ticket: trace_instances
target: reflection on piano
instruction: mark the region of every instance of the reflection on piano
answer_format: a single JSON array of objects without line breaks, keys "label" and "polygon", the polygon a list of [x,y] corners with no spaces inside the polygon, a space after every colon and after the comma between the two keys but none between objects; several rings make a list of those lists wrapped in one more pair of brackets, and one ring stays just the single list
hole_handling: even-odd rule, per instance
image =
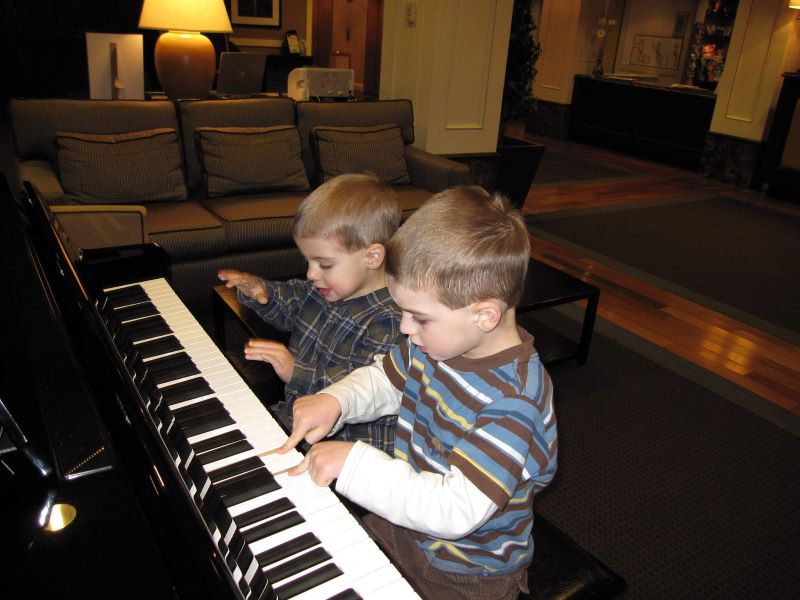
[{"label": "reflection on piano", "polygon": [[[0,584],[14,595],[34,597],[68,593],[81,597],[322,598],[416,598],[411,587],[330,489],[317,487],[307,475],[290,478],[284,471],[301,460],[299,453],[275,454],[286,435],[163,278],[163,266],[154,267],[143,258],[160,255],[155,248],[124,247],[83,253],[82,260],[70,261],[66,240],[53,227],[52,216],[28,185],[25,218],[8,219],[28,268],[24,276],[10,284],[25,287],[28,295],[2,325],[15,324],[26,351],[8,365],[5,352],[1,395],[30,443],[53,467],[50,477],[27,467],[19,442],[0,446],[1,498],[16,508],[4,517],[22,524],[14,541],[10,580]],[[76,520],[60,533],[43,532],[37,522],[57,502],[69,502],[77,508]],[[33,369],[38,395],[12,384],[12,368]],[[32,364],[41,349],[50,357],[46,363]],[[2,198],[4,212],[13,213],[11,198]],[[71,368],[67,376],[54,366],[59,361]],[[38,319],[39,325],[31,332],[24,321]]]}]

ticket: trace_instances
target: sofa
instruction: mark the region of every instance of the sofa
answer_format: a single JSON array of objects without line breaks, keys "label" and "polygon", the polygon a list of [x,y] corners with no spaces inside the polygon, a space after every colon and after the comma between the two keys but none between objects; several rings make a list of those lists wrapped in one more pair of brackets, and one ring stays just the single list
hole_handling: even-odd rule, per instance
[{"label": "sofa", "polygon": [[219,268],[234,268],[258,273],[272,279],[304,273],[304,262],[291,237],[291,222],[299,204],[315,186],[343,172],[373,171],[395,188],[406,216],[434,193],[454,185],[471,183],[469,167],[414,147],[413,105],[407,100],[322,103],[297,102],[281,96],[242,99],[161,101],[121,101],[57,99],[11,99],[8,112],[15,146],[16,185],[29,180],[50,206],[72,206],[67,212],[73,221],[79,220],[85,206],[85,218],[111,215],[113,220],[82,228],[83,233],[99,230],[98,245],[113,243],[113,229],[106,223],[120,224],[127,208],[134,214],[127,222],[143,222],[144,231],[141,237],[161,246],[169,257],[168,280],[185,303],[207,301]]}]

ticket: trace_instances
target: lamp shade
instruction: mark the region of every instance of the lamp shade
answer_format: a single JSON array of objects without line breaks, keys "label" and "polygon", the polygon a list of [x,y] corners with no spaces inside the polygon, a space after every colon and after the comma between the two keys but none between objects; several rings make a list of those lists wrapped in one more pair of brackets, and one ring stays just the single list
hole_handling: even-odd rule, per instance
[{"label": "lamp shade", "polygon": [[231,33],[232,29],[225,5],[223,0],[145,0],[140,17],[139,28],[148,29],[222,33]]},{"label": "lamp shade", "polygon": [[800,9],[800,0],[789,0],[789,8],[798,9]]}]

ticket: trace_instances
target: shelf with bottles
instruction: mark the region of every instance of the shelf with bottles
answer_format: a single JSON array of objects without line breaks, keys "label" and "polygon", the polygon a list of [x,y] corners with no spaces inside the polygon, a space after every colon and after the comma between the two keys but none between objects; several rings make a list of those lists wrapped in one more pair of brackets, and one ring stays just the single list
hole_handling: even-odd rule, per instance
[{"label": "shelf with bottles", "polygon": [[703,22],[698,22],[694,24],[692,40],[689,50],[686,75],[686,80],[692,84],[710,90],[715,90],[718,81],[724,67],[735,19],[738,0],[710,0]]}]

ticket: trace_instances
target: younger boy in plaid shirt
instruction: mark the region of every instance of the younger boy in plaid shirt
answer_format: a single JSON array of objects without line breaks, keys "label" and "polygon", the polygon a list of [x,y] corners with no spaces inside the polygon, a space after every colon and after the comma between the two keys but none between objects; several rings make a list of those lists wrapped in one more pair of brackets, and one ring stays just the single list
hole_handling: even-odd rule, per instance
[{"label": "younger boy in plaid shirt", "polygon": [[[387,289],[384,270],[385,244],[399,226],[401,213],[397,199],[390,187],[371,174],[345,174],[324,183],[303,201],[294,219],[293,238],[308,263],[307,279],[284,282],[266,281],[254,275],[233,270],[220,270],[219,277],[229,288],[236,287],[240,301],[277,329],[291,332],[288,346],[272,340],[250,339],[244,349],[246,359],[269,362],[285,385],[285,401],[277,407],[276,413],[291,428],[292,405],[296,397],[314,393],[340,379],[356,368],[371,363],[374,355],[386,353],[398,340],[400,313]],[[392,452],[396,416],[387,416],[368,423],[354,424],[343,429],[336,438],[344,441],[363,441],[388,452]]]}]

